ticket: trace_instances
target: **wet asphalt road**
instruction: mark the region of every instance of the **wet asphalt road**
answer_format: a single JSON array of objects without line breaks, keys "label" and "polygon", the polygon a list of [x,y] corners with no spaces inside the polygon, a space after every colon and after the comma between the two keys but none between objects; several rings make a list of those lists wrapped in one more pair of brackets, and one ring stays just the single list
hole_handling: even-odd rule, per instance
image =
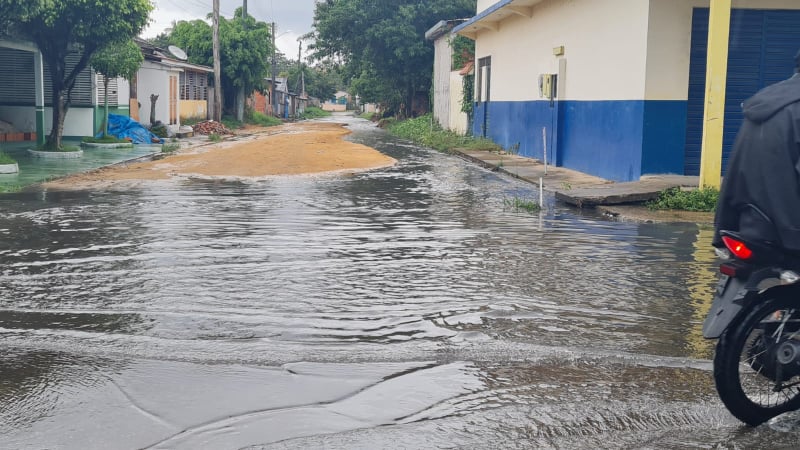
[{"label": "wet asphalt road", "polygon": [[712,344],[701,339],[700,329],[716,274],[708,229],[692,225],[614,223],[591,212],[570,209],[547,197],[544,212],[534,214],[509,208],[504,200],[539,198],[533,187],[446,155],[396,141],[362,121],[353,121],[354,138],[399,159],[398,166],[347,177],[286,177],[258,183],[159,182],[139,191],[18,194],[0,199],[0,448],[16,449],[463,448],[795,448],[800,431],[800,416],[791,413],[755,430],[740,426],[718,402],[709,370]]}]

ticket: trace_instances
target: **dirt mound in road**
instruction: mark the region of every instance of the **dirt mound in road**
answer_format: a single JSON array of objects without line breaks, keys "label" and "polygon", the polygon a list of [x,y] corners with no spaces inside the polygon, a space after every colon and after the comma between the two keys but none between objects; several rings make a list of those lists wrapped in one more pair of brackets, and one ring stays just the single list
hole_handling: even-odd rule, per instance
[{"label": "dirt mound in road", "polygon": [[311,123],[288,124],[277,127],[247,130],[254,135],[240,137],[241,141],[230,141],[187,149],[159,160],[111,167],[46,183],[45,187],[52,189],[83,189],[135,184],[149,180],[161,180],[192,177],[208,178],[251,179],[280,175],[317,174],[335,172],[347,173],[395,165],[396,160],[366,146],[345,141],[344,136],[350,133],[341,123]]}]

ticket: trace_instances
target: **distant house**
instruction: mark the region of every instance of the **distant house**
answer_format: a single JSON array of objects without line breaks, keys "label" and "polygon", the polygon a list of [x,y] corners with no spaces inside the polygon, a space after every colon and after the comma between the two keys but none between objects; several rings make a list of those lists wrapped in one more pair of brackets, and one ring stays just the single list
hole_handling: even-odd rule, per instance
[{"label": "distant house", "polygon": [[137,40],[145,59],[131,88],[131,99],[137,99],[136,105],[132,105],[131,116],[142,123],[149,124],[152,105],[151,96],[159,96],[155,102],[155,120],[159,121],[175,130],[179,127],[181,120],[194,119],[208,119],[209,98],[208,75],[214,71],[211,67],[193,64],[177,58],[186,55],[173,55],[169,51],[155,47],[145,41]]},{"label": "distant house", "polygon": [[347,105],[351,100],[350,96],[347,92],[343,91],[337,91],[333,98],[329,99],[323,103],[322,108],[323,110],[333,112],[339,111],[339,112],[347,110]]},{"label": "distant house", "polygon": [[[477,0],[477,15],[453,30],[476,41],[476,61],[473,135],[489,137],[505,148],[515,148],[523,156],[548,160],[558,165],[617,181],[638,180],[642,175],[665,173],[697,175],[699,171],[710,0]],[[800,46],[800,4],[795,0],[734,0],[731,24],[723,160],[727,158],[742,117],[740,103],[766,85],[787,78],[793,74],[794,56]]]},{"label": "distant house", "polygon": [[[261,113],[278,117],[287,118],[294,115],[293,108],[294,103],[291,97],[294,95],[289,92],[287,78],[283,77],[277,77],[275,83],[274,94],[277,102],[273,104],[273,82],[271,78],[264,78],[264,91],[254,91],[251,95],[249,102],[250,106],[253,110]],[[273,113],[274,105],[277,106],[277,110]]]},{"label": "distant house", "polygon": [[[434,60],[433,95],[433,112],[434,118],[444,129],[448,129],[461,134],[466,134],[468,126],[468,115],[462,111],[463,89],[463,77],[461,73],[462,67],[453,67],[453,51],[450,43],[454,36],[452,29],[457,25],[464,22],[464,20],[452,20],[450,21],[441,21],[426,32],[425,38],[434,42],[435,55]],[[464,73],[471,74],[471,65],[469,70]]]}]

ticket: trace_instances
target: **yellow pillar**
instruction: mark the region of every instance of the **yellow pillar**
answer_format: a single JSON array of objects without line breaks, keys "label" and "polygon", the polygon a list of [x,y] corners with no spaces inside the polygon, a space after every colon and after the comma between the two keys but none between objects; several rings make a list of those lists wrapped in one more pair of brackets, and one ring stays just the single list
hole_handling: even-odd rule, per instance
[{"label": "yellow pillar", "polygon": [[724,122],[724,113],[726,97],[726,83],[730,26],[731,8],[731,0],[710,0],[710,10],[705,103],[700,172],[700,187],[720,187]]}]

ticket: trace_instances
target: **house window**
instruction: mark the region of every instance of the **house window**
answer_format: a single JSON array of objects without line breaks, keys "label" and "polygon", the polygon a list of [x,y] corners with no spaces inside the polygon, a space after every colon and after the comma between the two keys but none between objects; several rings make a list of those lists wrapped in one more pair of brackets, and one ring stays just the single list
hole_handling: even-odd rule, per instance
[{"label": "house window", "polygon": [[187,71],[180,74],[180,100],[199,100],[204,101],[208,99],[208,90],[207,75],[203,73]]},{"label": "house window", "polygon": [[[118,106],[119,99],[118,90],[118,78],[111,78],[108,87],[108,102],[109,106]],[[96,74],[97,92],[97,105],[104,105],[105,99],[105,76],[100,73]]]},{"label": "house window", "polygon": [[490,101],[491,66],[491,56],[478,59],[478,67],[476,84],[475,95],[476,95],[475,100],[479,103]]}]

